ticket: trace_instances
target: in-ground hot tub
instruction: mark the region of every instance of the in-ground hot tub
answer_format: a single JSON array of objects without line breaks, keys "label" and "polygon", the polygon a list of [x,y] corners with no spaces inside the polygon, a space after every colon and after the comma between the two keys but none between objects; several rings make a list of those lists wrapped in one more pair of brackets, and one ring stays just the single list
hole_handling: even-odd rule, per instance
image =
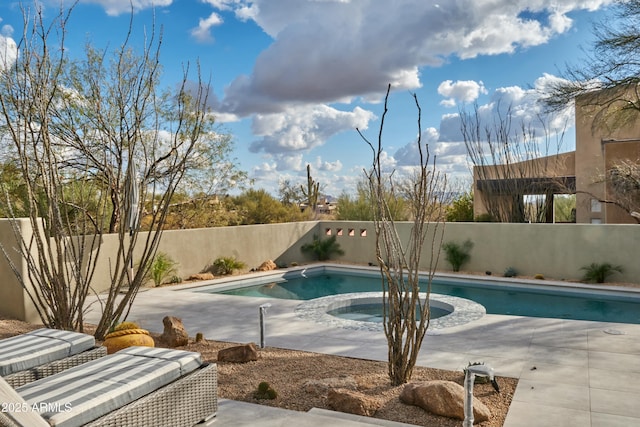
[{"label": "in-ground hot tub", "polygon": [[[375,314],[370,316],[360,316],[356,313],[366,307],[378,305],[381,313],[383,292],[360,292],[334,295],[310,300],[302,303],[296,307],[295,312],[299,318],[333,326],[358,330],[382,331],[384,326],[380,317]],[[429,329],[434,330],[463,325],[483,317],[486,313],[484,306],[467,299],[446,295],[432,293],[429,299],[430,305],[439,316],[430,319]],[[426,298],[426,294],[421,294],[422,299]]]}]

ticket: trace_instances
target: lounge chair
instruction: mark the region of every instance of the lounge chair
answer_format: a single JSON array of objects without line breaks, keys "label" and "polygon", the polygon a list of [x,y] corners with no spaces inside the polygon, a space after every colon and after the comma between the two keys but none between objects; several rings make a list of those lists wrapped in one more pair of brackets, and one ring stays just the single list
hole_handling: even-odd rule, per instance
[{"label": "lounge chair", "polygon": [[20,335],[0,340],[0,375],[14,388],[59,372],[106,355],[106,347],[96,345],[94,337],[88,334],[66,331],[42,328]]},{"label": "lounge chair", "polygon": [[160,348],[140,347],[131,347],[14,389],[6,383],[0,387],[0,397],[6,405],[0,413],[0,426],[36,427],[41,426],[75,427],[82,426],[171,427],[192,426],[215,416],[217,409],[217,376],[216,365],[203,363],[199,353]]}]

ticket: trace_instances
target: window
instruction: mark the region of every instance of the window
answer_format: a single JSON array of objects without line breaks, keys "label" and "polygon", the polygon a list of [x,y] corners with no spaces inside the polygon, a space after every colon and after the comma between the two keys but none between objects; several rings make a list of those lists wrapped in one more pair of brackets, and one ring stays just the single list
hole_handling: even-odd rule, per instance
[{"label": "window", "polygon": [[599,200],[595,199],[591,199],[591,212],[597,213],[595,212],[601,212],[602,210],[601,202]]}]

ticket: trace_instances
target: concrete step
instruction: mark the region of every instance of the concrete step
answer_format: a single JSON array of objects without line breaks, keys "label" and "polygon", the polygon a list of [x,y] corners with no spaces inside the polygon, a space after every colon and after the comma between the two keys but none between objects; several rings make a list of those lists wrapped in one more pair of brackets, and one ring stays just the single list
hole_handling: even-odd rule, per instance
[{"label": "concrete step", "polygon": [[[317,408],[313,408],[307,413],[311,414],[320,415],[333,418],[333,419],[338,420],[351,421],[361,423],[362,425],[373,426],[396,427],[415,427],[415,425],[385,420],[357,415]],[[338,421],[334,421],[332,425],[342,425]]]},{"label": "concrete step", "polygon": [[205,426],[210,427],[251,427],[255,426],[266,427],[288,427],[293,426],[316,427],[336,426],[345,427],[367,427],[374,426],[397,427],[408,427],[412,425],[349,414],[317,408],[313,408],[308,412],[301,412],[225,399],[219,399],[217,416]]}]

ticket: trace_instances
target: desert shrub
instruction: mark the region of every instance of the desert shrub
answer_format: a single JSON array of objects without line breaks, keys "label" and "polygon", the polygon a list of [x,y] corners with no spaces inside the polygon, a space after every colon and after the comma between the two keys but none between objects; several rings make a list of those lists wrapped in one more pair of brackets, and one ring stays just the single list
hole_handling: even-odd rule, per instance
[{"label": "desert shrub", "polygon": [[513,277],[517,276],[517,272],[515,268],[511,267],[507,267],[504,272],[504,277]]},{"label": "desert shrub", "polygon": [[344,251],[340,247],[336,240],[336,236],[332,236],[326,239],[321,239],[315,234],[312,242],[302,245],[301,249],[303,253],[310,253],[314,255],[316,259],[321,261],[328,260],[333,255],[344,255]]},{"label": "desert shrub", "polygon": [[445,258],[451,265],[454,272],[458,272],[462,265],[469,261],[470,257],[470,252],[473,247],[473,242],[468,239],[461,244],[454,242],[447,242],[441,246],[445,253]]},{"label": "desert shrub", "polygon": [[608,277],[616,273],[623,273],[623,268],[619,265],[613,265],[609,263],[605,262],[606,263],[593,263],[580,269],[585,271],[582,279],[584,282],[593,283],[604,283]]},{"label": "desert shrub", "polygon": [[159,251],[153,259],[148,275],[156,287],[167,282],[169,278],[170,278],[176,275],[178,263],[165,253]]},{"label": "desert shrub", "polygon": [[534,278],[540,280],[544,280],[545,278],[543,274],[537,273],[539,274],[535,274]]},{"label": "desert shrub", "polygon": [[214,274],[225,275],[231,274],[236,270],[240,270],[246,267],[245,263],[239,260],[234,257],[218,257],[212,264],[212,269]]},{"label": "desert shrub", "polygon": [[495,221],[492,215],[488,213],[484,213],[475,217],[474,221],[477,222],[495,222]]},{"label": "desert shrub", "polygon": [[268,382],[261,382],[258,386],[257,390],[254,394],[255,399],[267,399],[272,400],[277,398],[277,392],[270,386]]}]

